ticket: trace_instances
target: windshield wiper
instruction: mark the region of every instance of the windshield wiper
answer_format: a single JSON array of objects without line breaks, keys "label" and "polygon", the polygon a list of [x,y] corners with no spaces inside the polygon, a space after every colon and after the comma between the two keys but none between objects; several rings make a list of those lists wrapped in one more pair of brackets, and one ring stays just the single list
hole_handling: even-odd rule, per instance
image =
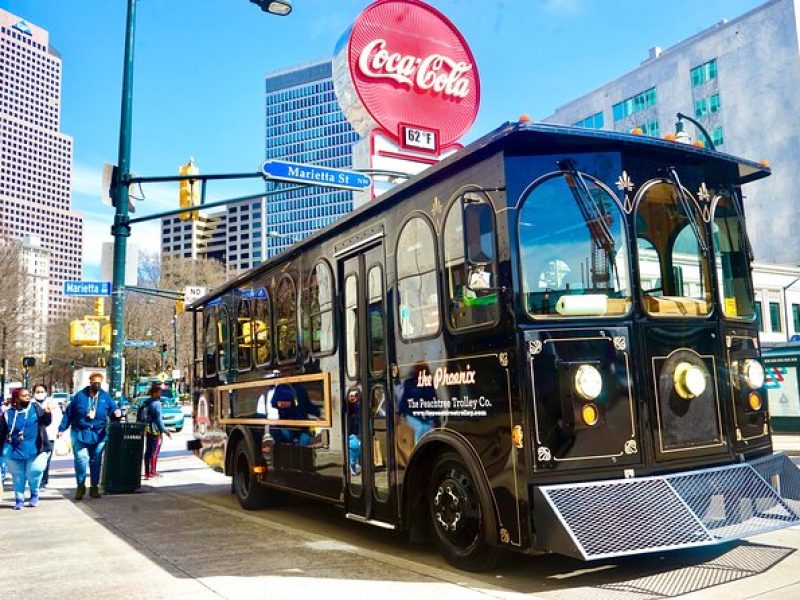
[{"label": "windshield wiper", "polygon": [[671,183],[676,190],[679,201],[694,232],[701,251],[704,255],[708,256],[708,247],[704,239],[700,234],[700,226],[698,225],[696,213],[694,211],[689,200],[685,195],[678,175],[674,167],[668,167],[667,172]]},{"label": "windshield wiper", "polygon": [[587,185],[581,174],[576,170],[574,159],[566,159],[557,163],[560,169],[570,176],[567,182],[595,244],[599,250],[605,250],[608,254],[613,255],[615,251],[615,241],[606,221],[606,216],[589,190]]}]

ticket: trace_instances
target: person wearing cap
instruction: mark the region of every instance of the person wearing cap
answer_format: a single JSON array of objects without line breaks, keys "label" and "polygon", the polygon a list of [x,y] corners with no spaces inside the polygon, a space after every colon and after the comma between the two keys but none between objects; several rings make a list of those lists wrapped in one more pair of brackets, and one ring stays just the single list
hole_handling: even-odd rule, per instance
[{"label": "person wearing cap", "polygon": [[67,407],[65,417],[59,427],[58,438],[70,427],[77,485],[75,500],[81,500],[86,492],[85,481],[88,467],[90,474],[90,497],[100,498],[99,485],[103,452],[106,441],[106,428],[108,420],[113,417],[119,418],[121,413],[116,403],[106,391],[102,389],[103,374],[98,372],[89,376],[90,385],[76,393]]}]

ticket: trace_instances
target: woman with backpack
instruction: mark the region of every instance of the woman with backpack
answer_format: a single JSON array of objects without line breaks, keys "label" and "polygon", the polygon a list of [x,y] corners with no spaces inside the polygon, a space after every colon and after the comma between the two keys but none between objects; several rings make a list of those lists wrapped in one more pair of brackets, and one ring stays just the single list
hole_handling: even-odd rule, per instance
[{"label": "woman with backpack", "polygon": [[137,413],[137,421],[146,423],[146,446],[144,459],[145,465],[145,472],[144,479],[150,479],[158,476],[156,467],[164,433],[171,439],[171,434],[164,425],[161,408],[161,387],[157,384],[153,384],[148,392],[149,397],[143,404]]}]

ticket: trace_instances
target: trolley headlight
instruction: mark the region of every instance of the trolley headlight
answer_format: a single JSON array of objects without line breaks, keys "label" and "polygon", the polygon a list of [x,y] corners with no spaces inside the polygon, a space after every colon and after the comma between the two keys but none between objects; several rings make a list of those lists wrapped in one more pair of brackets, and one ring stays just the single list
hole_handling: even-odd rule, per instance
[{"label": "trolley headlight", "polygon": [[679,396],[685,399],[692,399],[702,394],[706,389],[707,384],[705,372],[699,367],[687,362],[681,362],[676,366],[673,378],[675,390]]},{"label": "trolley headlight", "polygon": [[742,376],[750,388],[757,389],[763,386],[765,379],[765,374],[763,366],[758,360],[752,359],[747,359],[742,362],[741,371]]},{"label": "trolley headlight", "polygon": [[584,400],[594,400],[599,396],[602,390],[602,377],[598,369],[591,365],[581,365],[575,373],[574,380],[574,388],[578,395]]}]

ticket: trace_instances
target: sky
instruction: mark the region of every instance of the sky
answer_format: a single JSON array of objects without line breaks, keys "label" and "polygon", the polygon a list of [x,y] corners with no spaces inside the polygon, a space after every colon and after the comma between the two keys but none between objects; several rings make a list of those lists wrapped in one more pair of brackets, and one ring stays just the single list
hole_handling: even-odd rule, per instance
[{"label": "sky", "polygon": [[[141,176],[172,175],[192,156],[203,174],[258,171],[265,154],[264,75],[270,72],[332,56],[335,43],[371,0],[293,0],[293,11],[287,18],[269,15],[247,0],[137,0],[133,101],[132,171]],[[481,83],[481,105],[476,122],[461,142],[468,142],[525,113],[537,121],[553,113],[557,107],[637,67],[655,45],[665,49],[727,18],[734,18],[763,3],[758,0],[498,0],[428,0],[460,29],[474,54]],[[109,241],[113,210],[100,202],[100,183],[103,164],[117,162],[126,2],[121,0],[0,0],[0,7],[50,32],[50,44],[62,54],[62,132],[73,138],[73,208],[84,216],[84,280],[98,279],[101,242]],[[136,203],[136,217],[177,207],[177,183],[144,186],[144,200]],[[252,180],[208,184],[208,201],[263,191],[263,182]],[[134,225],[131,242],[147,252],[159,251],[160,220]]]}]

